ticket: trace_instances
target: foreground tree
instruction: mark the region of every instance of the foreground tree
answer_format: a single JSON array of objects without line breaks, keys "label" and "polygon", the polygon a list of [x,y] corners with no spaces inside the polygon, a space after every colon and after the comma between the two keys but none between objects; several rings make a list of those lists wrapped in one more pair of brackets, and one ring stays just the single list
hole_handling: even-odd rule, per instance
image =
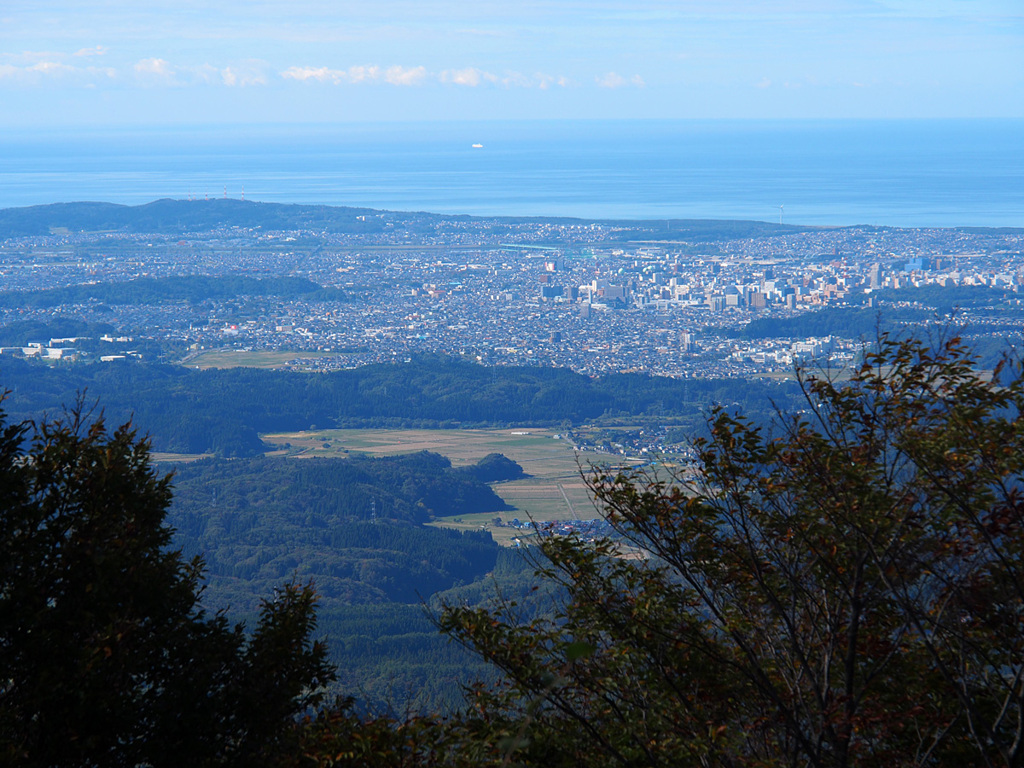
[{"label": "foreground tree", "polygon": [[541,537],[539,572],[561,586],[564,599],[554,618],[522,622],[513,604],[490,609],[449,606],[438,620],[442,628],[498,665],[507,675],[503,686],[474,690],[474,707],[460,727],[478,735],[479,762],[555,765],[946,765],[1021,766],[1024,756],[1024,376],[1000,369],[991,381],[975,374],[970,355],[957,338],[935,345],[884,337],[848,381],[803,376],[807,407],[767,430],[720,410],[710,419],[711,439],[698,442],[695,469],[666,479],[639,472],[595,476],[592,487],[622,540],[585,543],[571,538]]},{"label": "foreground tree", "polygon": [[0,412],[0,763],[57,766],[270,765],[293,753],[294,717],[316,702],[319,688],[334,677],[323,646],[310,639],[315,626],[313,589],[289,584],[264,605],[258,625],[250,636],[220,615],[206,616],[199,604],[201,567],[170,548],[171,532],[163,523],[171,495],[169,478],[156,475],[149,461],[149,444],[126,425],[108,434],[101,418],[88,423],[79,408],[57,421],[32,426],[5,424]]}]

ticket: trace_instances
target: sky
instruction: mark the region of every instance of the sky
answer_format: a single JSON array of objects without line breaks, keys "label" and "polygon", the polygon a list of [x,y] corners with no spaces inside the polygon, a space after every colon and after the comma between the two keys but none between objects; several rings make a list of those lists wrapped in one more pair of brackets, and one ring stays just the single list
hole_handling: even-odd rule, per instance
[{"label": "sky", "polygon": [[0,5],[0,127],[10,128],[381,121],[610,118],[963,118],[1024,117],[1024,0],[439,0],[4,0]]}]

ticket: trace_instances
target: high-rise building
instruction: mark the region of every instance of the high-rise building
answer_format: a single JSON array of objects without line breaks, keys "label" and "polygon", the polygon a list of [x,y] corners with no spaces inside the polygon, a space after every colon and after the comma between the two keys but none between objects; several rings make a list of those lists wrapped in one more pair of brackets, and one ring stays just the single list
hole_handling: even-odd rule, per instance
[{"label": "high-rise building", "polygon": [[869,287],[872,289],[877,289],[882,287],[882,268],[879,263],[875,263],[870,268],[868,273]]}]

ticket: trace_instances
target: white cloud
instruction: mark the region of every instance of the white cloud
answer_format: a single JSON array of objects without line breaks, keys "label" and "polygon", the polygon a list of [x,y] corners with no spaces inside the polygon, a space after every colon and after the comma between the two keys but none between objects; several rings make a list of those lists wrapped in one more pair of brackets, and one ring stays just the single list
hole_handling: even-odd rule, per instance
[{"label": "white cloud", "polygon": [[375,65],[355,65],[344,71],[339,72],[335,82],[346,82],[353,83],[372,82],[378,80],[380,76],[380,68]]},{"label": "white cloud", "polygon": [[171,65],[166,60],[158,58],[150,58],[138,61],[134,67],[135,71],[142,74],[154,74],[164,76],[168,76],[172,74]]},{"label": "white cloud", "polygon": [[220,73],[223,84],[230,87],[240,87],[262,85],[267,85],[266,66],[262,61],[251,60],[237,65],[225,67]]},{"label": "white cloud", "polygon": [[445,70],[441,72],[440,78],[442,82],[469,87],[475,87],[481,84],[484,78],[485,73],[472,66],[464,69],[452,70]]},{"label": "white cloud", "polygon": [[258,60],[248,60],[221,67],[208,64],[177,66],[161,58],[148,58],[137,61],[133,67],[136,78],[142,83],[148,85],[182,86],[219,84],[228,87],[240,87],[264,85],[268,82],[266,62]]},{"label": "white cloud", "polygon": [[60,75],[75,73],[78,69],[60,62],[52,61],[44,61],[25,68],[26,72],[34,72],[46,75]]},{"label": "white cloud", "polygon": [[772,82],[769,78],[765,77],[755,84],[755,88],[756,87],[760,89],[764,89],[769,88],[772,84]]},{"label": "white cloud", "polygon": [[35,85],[58,80],[66,84],[92,85],[97,78],[116,78],[117,72],[112,68],[90,67],[79,67],[70,65],[58,60],[42,60],[28,65],[0,64],[0,80],[5,80],[16,84]]},{"label": "white cloud", "polygon": [[[68,62],[105,55],[108,51],[102,45],[80,50],[73,54],[55,54],[42,61],[39,54],[19,54],[20,63],[16,63],[12,54],[0,54],[0,80],[27,83],[60,76],[71,76],[94,85],[101,78],[115,79],[126,72],[140,85],[154,87],[183,87],[199,85],[218,85],[231,88],[267,85],[272,78],[266,62],[254,59],[222,64],[179,64],[160,57],[143,58],[125,66],[120,72],[111,67],[74,66]],[[473,66],[430,71],[424,66],[382,65],[368,63],[341,68],[322,66],[291,66],[276,73],[282,80],[339,85],[388,85],[398,87],[415,87],[438,83],[469,88],[493,87],[516,89],[566,87],[579,85],[567,77],[540,72],[527,74],[512,69],[499,74]],[[643,81],[636,75],[631,81],[611,73],[600,81],[608,87],[630,85],[643,86]],[[608,78],[619,78],[620,82]]]},{"label": "white cloud", "polygon": [[518,72],[507,72],[501,79],[501,84],[507,87],[524,87],[526,88],[536,86],[542,88],[546,88],[546,82],[547,76],[539,75],[536,79],[532,79]]},{"label": "white cloud", "polygon": [[603,76],[600,76],[594,79],[600,87],[612,89],[621,88],[627,84],[627,80],[623,77],[615,72],[609,72]]},{"label": "white cloud", "polygon": [[318,68],[293,66],[279,74],[283,79],[290,79],[303,82],[312,80],[322,82],[328,81],[339,82],[344,75],[342,71],[330,69],[326,67],[320,67]]},{"label": "white cloud", "polygon": [[506,87],[537,88],[541,90],[549,90],[552,86],[567,87],[575,83],[565,76],[556,76],[541,72],[534,73],[532,77],[513,71],[505,74],[501,79],[501,84]]},{"label": "white cloud", "polygon": [[30,87],[35,86],[65,86],[95,87],[99,81],[117,79],[118,73],[113,67],[83,66],[79,63],[67,63],[75,57],[90,55],[100,55],[101,46],[83,54],[79,52],[72,54],[60,52],[24,51],[17,53],[0,53],[0,80],[7,84]]},{"label": "white cloud", "polygon": [[98,45],[91,48],[83,48],[74,53],[73,56],[78,57],[84,57],[101,56],[106,54],[108,49],[102,45]]},{"label": "white cloud", "polygon": [[646,86],[645,82],[640,75],[634,75],[628,79],[613,71],[595,78],[595,82],[602,88],[615,89],[630,86],[641,88]]},{"label": "white cloud", "polygon": [[393,85],[398,85],[409,86],[421,84],[427,77],[427,70],[422,66],[411,68],[404,68],[400,66],[392,66],[385,71],[385,78],[387,82]]},{"label": "white cloud", "polygon": [[149,58],[138,61],[134,66],[134,70],[137,76],[144,81],[151,82],[158,82],[166,84],[177,84],[176,71],[174,67],[166,60],[159,58]]},{"label": "white cloud", "polygon": [[481,75],[480,71],[474,68],[464,68],[466,69],[448,71],[443,74],[443,79],[447,82],[470,87],[475,87],[479,85],[481,81]]},{"label": "white cloud", "polygon": [[422,84],[429,76],[427,71],[423,66],[413,67],[392,66],[384,70],[379,65],[355,65],[344,70],[325,67],[305,67],[293,66],[281,72],[280,76],[285,79],[290,79],[302,82],[311,81],[339,84],[346,83],[353,84],[382,82],[399,86],[410,86]]},{"label": "white cloud", "polygon": [[428,71],[424,66],[406,67],[396,65],[385,68],[377,65],[356,65],[345,69],[336,69],[325,67],[293,66],[279,73],[283,79],[305,82],[315,82],[336,84],[384,83],[397,86],[418,86],[434,82],[474,88],[489,85],[511,88],[548,88],[554,85],[565,87],[574,83],[567,78],[540,73],[530,76],[513,70],[500,75],[474,67],[442,70],[438,72]]}]

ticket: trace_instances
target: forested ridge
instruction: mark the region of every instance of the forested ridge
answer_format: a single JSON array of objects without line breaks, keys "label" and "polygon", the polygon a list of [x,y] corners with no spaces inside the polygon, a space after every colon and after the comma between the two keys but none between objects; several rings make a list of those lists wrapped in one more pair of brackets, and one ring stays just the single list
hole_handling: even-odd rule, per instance
[{"label": "forested ridge", "polygon": [[500,549],[486,531],[461,532],[423,525],[434,518],[501,510],[506,506],[487,483],[522,476],[520,466],[500,455],[489,455],[476,464],[454,468],[446,457],[424,451],[400,456],[301,459],[263,456],[245,459],[209,459],[175,466],[172,481],[174,496],[166,521],[174,530],[174,543],[187,556],[202,556],[206,570],[204,604],[208,610],[225,609],[233,618],[254,621],[261,600],[282,582],[295,579],[317,585],[319,626],[330,639],[330,659],[340,667],[338,691],[358,692],[362,706],[435,709],[459,706],[467,665],[483,676],[487,669],[464,650],[443,640],[421,605],[449,593],[480,602],[489,598],[490,573],[500,572],[508,590],[530,576],[516,553]]},{"label": "forested ridge", "polygon": [[174,476],[175,499],[168,518],[185,553],[204,556],[216,602],[238,608],[254,604],[247,596],[265,593],[267,587],[295,572],[314,578],[326,603],[414,602],[458,582],[472,581],[493,569],[497,549],[488,533],[461,533],[422,525],[438,517],[504,510],[505,504],[489,486],[464,471],[452,469],[448,458],[423,451],[394,458],[300,459],[278,457],[231,460],[208,460],[177,466]]},{"label": "forested ridge", "polygon": [[[856,294],[848,298],[852,305],[844,307],[829,307],[788,317],[757,317],[733,332],[740,338],[761,339],[781,337],[797,338],[833,336],[874,341],[880,331],[896,331],[907,326],[922,327],[930,324],[944,327],[952,323],[960,324],[964,333],[976,334],[991,333],[997,327],[1004,325],[1018,327],[1024,316],[1024,310],[1016,293],[1008,289],[969,285],[943,287],[934,285],[878,290],[869,294]],[[960,323],[959,314],[967,310],[985,319],[967,324]],[[976,350],[986,358],[998,357],[998,350],[986,351]],[[874,298],[878,306],[866,306],[869,298]]]},{"label": "forested ridge", "polygon": [[187,301],[195,303],[207,300],[220,300],[242,296],[272,296],[284,298],[301,298],[312,301],[343,301],[348,298],[344,291],[336,288],[326,288],[305,278],[291,277],[276,277],[272,279],[262,279],[240,276],[224,276],[218,277],[190,275],[153,278],[139,278],[131,280],[70,286],[58,288],[0,292],[0,308],[45,308],[93,301],[108,304],[131,304],[140,305]]},{"label": "forested ridge", "polygon": [[[622,230],[621,238],[667,239],[678,238],[713,240],[762,236],[767,234],[806,231],[815,227],[774,224],[770,222],[730,220],[617,221],[542,217],[475,217],[464,215],[445,215],[417,212],[399,212],[337,206],[266,203],[231,199],[197,200],[160,199],[143,205],[133,206],[94,202],[79,202],[0,209],[0,237],[44,236],[59,228],[71,231],[115,231],[145,234],[183,234],[237,228],[268,231],[311,230],[320,233],[373,234],[384,232],[388,226],[398,224],[411,231],[432,231],[449,223],[471,221],[491,223],[493,228],[526,223],[559,222],[571,224],[596,223],[614,224]],[[552,243],[563,239],[554,235]]]},{"label": "forested ridge", "polygon": [[128,361],[114,365],[94,363],[49,367],[37,362],[8,358],[0,359],[0,385],[11,390],[6,406],[13,417],[32,418],[47,410],[54,412],[84,391],[90,401],[99,401],[112,421],[132,420],[141,430],[151,435],[155,450],[185,453],[215,453],[227,456],[253,456],[266,450],[258,433],[334,428],[381,427],[419,428],[578,424],[599,419],[648,419],[697,429],[711,404],[737,405],[752,415],[772,413],[773,402],[783,405],[797,393],[793,383],[768,380],[721,380],[673,379],[626,373],[593,379],[562,368],[487,367],[452,358],[422,357],[407,363],[373,365],[319,375],[247,368],[201,371],[173,365]]}]

